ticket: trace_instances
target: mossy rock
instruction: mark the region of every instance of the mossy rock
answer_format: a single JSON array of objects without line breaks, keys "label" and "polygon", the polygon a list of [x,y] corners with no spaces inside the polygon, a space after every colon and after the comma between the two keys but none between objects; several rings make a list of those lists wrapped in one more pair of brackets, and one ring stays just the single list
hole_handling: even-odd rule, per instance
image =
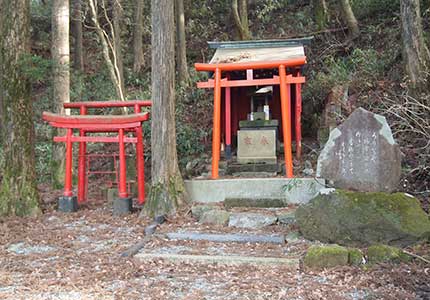
[{"label": "mossy rock", "polygon": [[348,265],[349,259],[349,253],[348,248],[337,245],[328,245],[324,246],[314,246],[310,247],[306,254],[304,258],[304,265],[310,268],[316,269],[329,268],[333,267],[340,266]]},{"label": "mossy rock", "polygon": [[341,190],[337,190],[332,193],[317,196],[308,203],[299,207],[296,212],[296,219],[300,230],[304,237],[313,240],[350,246],[366,246],[374,244],[386,244],[403,247],[417,242],[428,237],[430,230],[430,222],[428,216],[422,209],[418,200],[412,196],[401,193],[390,194],[386,193],[374,193],[353,192]]},{"label": "mossy rock", "polygon": [[225,226],[228,222],[230,217],[230,213],[226,211],[218,209],[219,210],[215,209],[204,212],[199,220],[200,223],[205,224],[209,224]]},{"label": "mossy rock", "polygon": [[200,219],[203,214],[208,211],[216,209],[220,209],[216,206],[212,205],[193,205],[191,209],[192,216],[197,219]]},{"label": "mossy rock", "polygon": [[370,247],[369,246],[367,255],[369,263],[374,264],[376,263],[391,262],[397,263],[402,262],[406,262],[411,261],[412,257],[404,253],[401,249],[394,247],[386,245],[374,245]]},{"label": "mossy rock", "polygon": [[349,264],[355,266],[359,266],[363,264],[363,254],[361,250],[356,248],[350,248],[348,251],[349,258],[348,259]]}]

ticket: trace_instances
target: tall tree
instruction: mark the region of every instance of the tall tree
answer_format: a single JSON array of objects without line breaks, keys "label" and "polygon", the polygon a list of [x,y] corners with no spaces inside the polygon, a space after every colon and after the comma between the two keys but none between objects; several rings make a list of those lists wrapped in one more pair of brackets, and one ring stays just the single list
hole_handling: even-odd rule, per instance
[{"label": "tall tree", "polygon": [[184,2],[183,0],[175,0],[175,5],[176,27],[176,39],[177,51],[176,56],[177,60],[177,64],[178,80],[181,85],[188,85],[190,80],[187,63],[186,50],[186,42],[185,25]]},{"label": "tall tree", "polygon": [[328,22],[328,7],[326,1],[327,0],[312,0],[312,5],[314,13],[314,17],[318,27],[321,30],[325,28]]},{"label": "tall tree", "polygon": [[344,20],[347,25],[350,37],[353,39],[358,37],[360,33],[358,23],[353,11],[349,0],[340,0],[341,9],[342,11],[342,15]]},{"label": "tall tree", "polygon": [[83,24],[82,9],[82,0],[72,0],[72,12],[71,29],[72,35],[74,39],[74,47],[73,64],[75,69],[81,72],[85,71],[84,70],[84,60],[83,37],[83,29],[82,22]]},{"label": "tall tree", "polygon": [[[64,110],[63,105],[65,103],[70,102],[70,74],[69,67],[70,59],[69,36],[69,23],[70,19],[69,10],[69,0],[53,0],[52,5],[52,47],[51,51],[54,68],[53,69],[54,74],[53,79],[53,95],[54,111],[58,113],[70,113]],[[59,186],[64,182],[65,154],[64,145],[59,143],[54,143],[53,147],[52,170],[52,179],[54,186]]]},{"label": "tall tree", "polygon": [[239,38],[242,40],[247,40],[251,39],[251,34],[249,28],[248,13],[247,4],[247,0],[240,0],[240,2],[237,1],[239,0],[232,0],[232,11],[235,24],[239,34]]},{"label": "tall tree", "polygon": [[419,0],[400,0],[402,32],[403,51],[406,70],[410,83],[410,87],[414,90],[420,91],[428,87],[430,60],[429,50],[426,45],[424,40]]},{"label": "tall tree", "polygon": [[152,106],[151,111],[152,115],[151,136],[152,164],[151,175],[152,173],[152,185],[151,194],[147,203],[145,212],[151,215],[158,215],[172,213],[186,202],[184,184],[179,170],[176,146],[175,109],[175,39],[174,12],[174,2],[170,0],[151,0],[152,28]]},{"label": "tall tree", "polygon": [[135,0],[134,22],[133,37],[133,72],[139,73],[145,65],[145,61],[143,49],[143,16],[144,1],[140,0]]},{"label": "tall tree", "polygon": [[30,52],[30,0],[18,0],[12,1],[0,0],[0,103],[2,107],[2,137],[3,158],[0,163],[2,172],[0,179],[0,215],[34,215],[40,213],[40,200],[36,184],[34,149],[34,135],[32,102],[30,95],[30,85],[23,69],[28,65],[23,62]]}]

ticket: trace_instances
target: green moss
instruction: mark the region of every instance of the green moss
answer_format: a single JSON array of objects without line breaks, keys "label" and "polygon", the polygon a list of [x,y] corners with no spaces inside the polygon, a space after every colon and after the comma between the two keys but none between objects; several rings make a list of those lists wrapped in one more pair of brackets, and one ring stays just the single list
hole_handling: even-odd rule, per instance
[{"label": "green moss", "polygon": [[372,264],[376,263],[389,262],[407,262],[411,260],[411,257],[403,252],[401,249],[394,247],[386,245],[374,245],[368,248],[368,261]]},{"label": "green moss", "polygon": [[349,252],[347,248],[337,245],[329,245],[325,246],[312,246],[308,251],[304,258],[304,262],[305,266],[312,268],[328,268],[338,266],[348,265],[349,256]]},{"label": "green moss", "polygon": [[33,180],[29,181],[24,178],[16,178],[16,176],[9,176],[10,172],[6,172],[0,185],[0,216],[5,216],[9,215],[18,216],[36,216],[41,214],[40,203],[40,198],[34,182]]},{"label": "green moss", "polygon": [[[401,225],[404,230],[414,233],[419,236],[430,230],[430,224],[428,221],[428,217],[422,209],[418,200],[412,196],[409,196],[404,193],[398,193],[390,194],[382,192],[377,192],[361,193],[342,190],[338,190],[337,193],[351,200],[352,205],[366,209],[369,207],[375,208],[380,213],[384,215],[394,223]],[[421,225],[426,223],[429,223],[426,229]]]},{"label": "green moss", "polygon": [[348,261],[350,265],[358,266],[362,265],[363,261],[363,254],[360,249],[354,248],[349,248],[348,251]]},{"label": "green moss", "polygon": [[418,200],[403,193],[390,194],[386,193],[367,193],[339,190],[328,195],[319,195],[309,203],[298,208],[296,212],[296,219],[301,232],[306,238],[318,240],[327,243],[334,243],[343,245],[354,246],[370,245],[380,243],[401,246],[409,245],[425,238],[430,231],[430,222],[427,215],[422,209]]},{"label": "green moss", "polygon": [[152,185],[150,195],[148,201],[146,201],[144,209],[142,212],[145,215],[152,217],[161,215],[165,215],[174,214],[180,206],[185,205],[187,200],[185,194],[185,190],[182,179],[178,176],[171,176],[166,183],[159,182]]}]

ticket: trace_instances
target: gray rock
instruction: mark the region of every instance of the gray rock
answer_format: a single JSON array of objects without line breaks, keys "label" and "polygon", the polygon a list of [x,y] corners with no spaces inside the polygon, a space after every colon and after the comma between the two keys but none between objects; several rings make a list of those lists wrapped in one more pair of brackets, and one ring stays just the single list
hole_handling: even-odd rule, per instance
[{"label": "gray rock", "polygon": [[203,214],[204,213],[211,210],[218,209],[220,209],[216,206],[212,205],[193,205],[191,209],[192,216],[195,218],[200,219]]},{"label": "gray rock", "polygon": [[29,245],[23,242],[18,242],[20,243],[12,244],[6,249],[10,252],[12,252],[16,254],[26,255],[33,254],[40,254],[50,252],[56,250],[56,248],[51,246],[45,245],[34,245],[36,246]]},{"label": "gray rock", "polygon": [[359,108],[353,112],[345,122],[331,131],[330,136],[318,159],[317,172],[317,177],[321,177],[332,182],[334,186],[338,188],[362,191],[382,191],[393,192],[397,187],[401,173],[401,153],[398,144],[394,141],[391,130],[384,117]]},{"label": "gray rock", "polygon": [[312,168],[312,163],[308,160],[306,160],[304,164],[304,168],[302,172],[304,174],[302,175],[309,176],[313,176],[315,172],[314,171],[313,166]]},{"label": "gray rock", "polygon": [[290,244],[295,244],[299,242],[301,237],[300,233],[296,231],[291,231],[293,232],[290,232],[286,235],[285,240]]},{"label": "gray rock", "polygon": [[210,210],[205,212],[204,212],[199,220],[200,223],[204,224],[208,224],[221,225],[223,226],[227,224],[229,220],[230,214],[229,212],[222,210]]},{"label": "gray rock", "polygon": [[231,214],[228,226],[244,228],[252,228],[256,229],[271,225],[277,222],[277,217],[272,215],[252,213],[234,213]]},{"label": "gray rock", "polygon": [[296,223],[295,210],[291,211],[290,211],[283,213],[281,213],[277,215],[279,223],[285,225],[293,225]]},{"label": "gray rock", "polygon": [[303,169],[302,173],[304,174],[302,175],[309,176],[315,175],[314,174],[314,170],[311,168],[306,168],[304,169]]},{"label": "gray rock", "polygon": [[402,193],[391,194],[385,193],[367,193],[338,190],[332,193],[319,195],[307,204],[299,207],[296,211],[296,219],[301,233],[308,239],[321,241],[327,243],[332,243],[355,246],[368,245],[380,243],[401,246],[406,246],[427,238],[430,234],[430,222],[427,215],[422,209],[418,199]]},{"label": "gray rock", "polygon": [[188,172],[192,172],[194,168],[196,168],[198,165],[200,161],[197,159],[193,159],[195,160],[192,160],[188,162],[187,161],[186,167],[186,171]]}]

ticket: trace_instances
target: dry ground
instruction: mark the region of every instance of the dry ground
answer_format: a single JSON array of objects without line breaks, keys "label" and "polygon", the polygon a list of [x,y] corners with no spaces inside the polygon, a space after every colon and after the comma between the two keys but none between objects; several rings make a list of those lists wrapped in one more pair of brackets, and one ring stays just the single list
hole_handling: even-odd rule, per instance
[{"label": "dry ground", "polygon": [[[318,271],[302,270],[294,271],[282,266],[255,266],[251,265],[229,266],[214,264],[175,264],[164,261],[140,261],[136,258],[121,258],[121,253],[142,239],[145,227],[150,221],[138,217],[137,213],[122,218],[112,217],[105,203],[99,201],[72,214],[61,214],[51,209],[39,218],[0,218],[0,299],[173,299],[352,299],[430,299],[430,266],[416,261],[410,264],[396,265],[382,265],[366,269],[347,267]],[[161,237],[154,237],[142,251],[171,253],[220,254],[237,254],[255,256],[289,257],[302,255],[311,242],[302,240],[294,245],[272,245],[222,244],[203,242],[175,242],[165,240]],[[188,216],[169,220],[159,228],[158,232],[185,230],[216,232],[224,229],[199,225]],[[272,225],[266,232],[282,232],[287,229]]]}]

